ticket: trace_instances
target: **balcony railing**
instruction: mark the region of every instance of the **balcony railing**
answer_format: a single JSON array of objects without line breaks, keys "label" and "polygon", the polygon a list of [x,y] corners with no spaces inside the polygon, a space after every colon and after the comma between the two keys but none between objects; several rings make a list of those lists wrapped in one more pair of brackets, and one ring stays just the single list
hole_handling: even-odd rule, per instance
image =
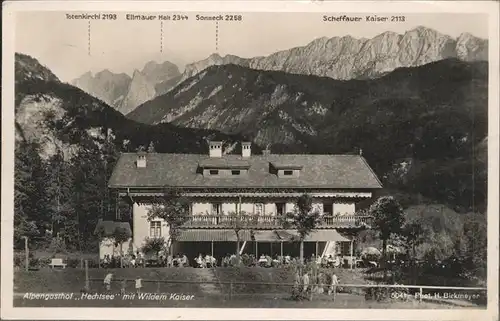
[{"label": "balcony railing", "polygon": [[[283,228],[282,220],[279,216],[271,215],[242,215],[238,216],[230,215],[209,215],[201,214],[199,215],[190,215],[188,221],[182,226],[186,228],[232,228],[235,226],[240,226],[244,228],[262,229],[279,228]],[[322,216],[322,221],[318,228],[352,228],[356,227],[369,226],[372,220],[372,216],[350,215],[325,215]]]}]

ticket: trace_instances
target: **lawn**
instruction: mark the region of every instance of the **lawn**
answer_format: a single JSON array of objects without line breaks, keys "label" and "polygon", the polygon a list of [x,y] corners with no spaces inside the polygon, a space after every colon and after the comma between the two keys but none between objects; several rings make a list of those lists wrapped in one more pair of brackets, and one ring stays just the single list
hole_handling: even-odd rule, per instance
[{"label": "lawn", "polygon": [[[294,301],[290,300],[291,288],[283,283],[293,283],[293,269],[245,268],[217,268],[214,275],[213,270],[186,268],[147,268],[125,269],[89,269],[89,277],[91,281],[90,293],[106,293],[101,281],[109,270],[115,274],[111,292],[117,295],[113,301],[80,299],[82,290],[85,284],[85,270],[69,268],[63,270],[16,271],[14,277],[14,291],[17,295],[14,301],[15,306],[57,306],[100,307],[110,306],[123,307],[133,306],[144,307],[206,307],[241,308],[447,308],[455,306],[433,302],[402,301],[384,302],[366,301],[365,296],[351,293],[339,293],[335,302],[327,295],[314,295],[313,301]],[[168,293],[162,300],[155,299],[151,300],[134,298],[124,299],[118,295],[121,285],[120,279],[128,279],[126,293],[134,292],[134,279],[139,276],[143,279],[142,293]],[[350,284],[366,284],[365,275],[361,270],[338,269],[337,274],[341,283]],[[39,293],[73,293],[71,300],[31,300],[21,298],[26,292]],[[168,296],[173,293],[192,295],[191,300],[176,300]],[[271,284],[238,284],[238,282],[253,282],[280,283],[283,285]],[[188,283],[190,281],[210,281],[212,284]],[[228,282],[233,282],[230,292]],[[359,294],[365,293],[361,288]],[[169,280],[174,282],[160,282]]]}]

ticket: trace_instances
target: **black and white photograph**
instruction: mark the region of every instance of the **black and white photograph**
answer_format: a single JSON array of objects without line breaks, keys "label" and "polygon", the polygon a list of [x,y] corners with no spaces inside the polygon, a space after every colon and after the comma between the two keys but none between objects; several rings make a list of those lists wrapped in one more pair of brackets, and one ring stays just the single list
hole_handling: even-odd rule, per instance
[{"label": "black and white photograph", "polygon": [[[118,2],[105,6],[77,6],[3,6],[10,30],[3,53],[2,164],[2,299],[10,306],[4,317],[16,315],[15,311],[53,311],[51,316],[75,317],[82,308],[96,318],[107,317],[94,308],[112,308],[125,315],[149,319],[161,318],[150,308],[164,308],[163,317],[181,317],[181,311],[200,311],[191,318],[218,319],[254,319],[253,311],[273,311],[276,318],[292,319],[322,310],[322,319],[355,314],[368,319],[380,312],[402,311],[398,318],[431,315],[440,320],[439,311],[463,320],[476,315],[490,321],[498,313],[498,254],[498,220],[498,29],[498,2],[479,2],[473,11],[458,10],[463,3],[429,3],[420,11],[387,3],[337,6],[321,1],[285,6],[260,4],[254,11],[248,3],[162,3],[131,6]],[[34,319],[43,315],[24,313]]]}]

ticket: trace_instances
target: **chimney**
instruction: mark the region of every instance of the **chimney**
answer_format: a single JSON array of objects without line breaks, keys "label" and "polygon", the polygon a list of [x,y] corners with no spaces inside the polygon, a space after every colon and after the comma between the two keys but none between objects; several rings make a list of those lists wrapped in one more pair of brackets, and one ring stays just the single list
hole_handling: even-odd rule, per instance
[{"label": "chimney", "polygon": [[212,157],[222,157],[222,142],[218,142],[212,141],[209,144],[209,156]]},{"label": "chimney", "polygon": [[138,152],[137,153],[137,159],[136,164],[137,168],[145,168],[146,166],[146,153],[144,151],[140,151]]},{"label": "chimney", "polygon": [[242,157],[250,157],[251,155],[251,142],[243,142],[241,143],[242,147]]}]

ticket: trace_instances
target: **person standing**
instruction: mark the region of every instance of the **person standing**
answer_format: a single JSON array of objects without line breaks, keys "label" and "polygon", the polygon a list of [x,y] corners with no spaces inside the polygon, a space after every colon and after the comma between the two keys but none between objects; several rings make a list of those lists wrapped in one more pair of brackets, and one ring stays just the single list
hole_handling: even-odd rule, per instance
[{"label": "person standing", "polygon": [[303,276],[302,279],[303,289],[302,291],[304,295],[307,295],[309,293],[310,289],[310,280],[309,276],[308,271],[306,271]]},{"label": "person standing", "polygon": [[142,279],[139,277],[137,277],[135,281],[135,286],[137,294],[140,294],[141,293],[142,283]]},{"label": "person standing", "polygon": [[125,279],[123,279],[121,283],[121,287],[120,292],[122,296],[125,294],[126,290],[126,286],[127,280]]},{"label": "person standing", "polygon": [[301,289],[300,287],[301,283],[301,279],[300,274],[298,269],[297,268],[294,278],[294,284],[292,290],[292,294],[294,297],[298,297],[300,293]]},{"label": "person standing", "polygon": [[104,279],[104,283],[106,290],[106,291],[110,291],[111,289],[111,283],[113,275],[112,273],[108,273],[105,277]]},{"label": "person standing", "polygon": [[324,281],[324,276],[323,272],[319,272],[317,278],[317,283],[316,281],[317,287],[317,293],[319,294],[323,294],[324,292],[324,286],[323,279]]},{"label": "person standing", "polygon": [[331,276],[331,280],[330,285],[328,292],[328,295],[333,295],[333,301],[335,301],[336,297],[337,287],[338,283],[338,279],[334,271],[333,271]]}]

